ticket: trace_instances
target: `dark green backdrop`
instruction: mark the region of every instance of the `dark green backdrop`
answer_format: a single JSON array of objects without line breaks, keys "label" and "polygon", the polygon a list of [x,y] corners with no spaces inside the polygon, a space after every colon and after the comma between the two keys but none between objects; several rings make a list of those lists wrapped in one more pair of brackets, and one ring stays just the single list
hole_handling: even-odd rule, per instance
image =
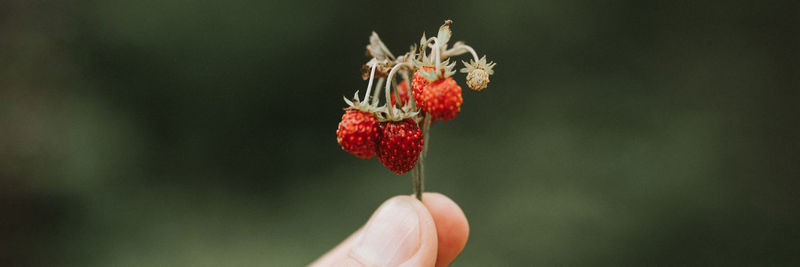
[{"label": "dark green backdrop", "polygon": [[444,19],[453,19],[454,40],[465,40],[498,64],[489,88],[480,93],[465,90],[462,111],[456,119],[433,127],[427,164],[427,189],[444,193],[461,205],[471,223],[470,241],[455,266],[703,264],[799,264],[800,220],[797,216],[800,160],[797,123],[800,76],[800,5],[792,1],[533,1],[321,2],[236,0],[228,1],[67,1],[3,0],[0,9],[0,266],[294,266],[307,264],[359,227],[385,198],[411,192],[411,177],[394,175],[374,160],[359,160],[340,150],[334,136],[344,105],[341,98],[367,86],[359,74],[367,38],[374,29],[398,55],[425,32],[433,33]]}]

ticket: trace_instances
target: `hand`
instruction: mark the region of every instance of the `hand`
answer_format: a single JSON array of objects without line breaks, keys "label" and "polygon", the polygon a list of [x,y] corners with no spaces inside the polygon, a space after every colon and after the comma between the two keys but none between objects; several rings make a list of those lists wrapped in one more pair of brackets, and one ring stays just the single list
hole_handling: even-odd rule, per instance
[{"label": "hand", "polygon": [[310,265],[312,266],[446,266],[454,260],[464,247],[468,238],[469,228],[465,215],[458,205],[445,196],[437,193],[424,193],[422,202],[410,196],[396,196],[383,203],[373,214],[365,226],[358,230],[333,249]]}]

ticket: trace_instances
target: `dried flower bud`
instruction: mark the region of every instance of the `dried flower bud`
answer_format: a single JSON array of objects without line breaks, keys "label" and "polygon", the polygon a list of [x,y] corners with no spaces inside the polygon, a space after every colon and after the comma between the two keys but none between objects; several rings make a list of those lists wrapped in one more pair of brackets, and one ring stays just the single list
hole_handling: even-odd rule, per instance
[{"label": "dried flower bud", "polygon": [[468,74],[466,78],[466,82],[469,88],[475,91],[480,91],[487,87],[488,83],[490,82],[489,75],[487,72],[481,69],[474,69]]},{"label": "dried flower bud", "polygon": [[475,91],[480,91],[486,88],[490,80],[488,76],[494,74],[493,67],[497,64],[493,62],[487,64],[485,56],[477,61],[471,60],[470,63],[464,62],[465,68],[461,69],[461,72],[468,73],[466,78],[468,87]]}]

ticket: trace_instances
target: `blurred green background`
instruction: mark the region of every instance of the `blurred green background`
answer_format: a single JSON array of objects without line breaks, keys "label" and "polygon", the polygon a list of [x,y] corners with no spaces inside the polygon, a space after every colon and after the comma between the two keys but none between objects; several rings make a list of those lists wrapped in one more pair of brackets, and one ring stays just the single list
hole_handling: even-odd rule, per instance
[{"label": "blurred green background", "polygon": [[[456,120],[436,124],[431,133],[426,189],[444,193],[461,205],[471,224],[470,242],[454,266],[702,264],[800,264],[799,168],[798,89],[800,82],[800,5],[797,1],[545,1],[307,2],[235,0],[229,1],[59,1],[3,0],[0,9],[0,266],[300,266],[311,262],[360,226],[381,202],[394,195],[411,193],[411,178],[390,173],[375,159],[359,160],[339,149],[334,133],[343,112],[342,96],[367,87],[359,74],[369,33],[374,29],[397,55],[426,32],[433,33],[444,19],[453,19],[454,40],[463,40],[499,64],[489,88],[479,94],[465,89],[463,109]],[[455,77],[464,86],[462,73]]]}]

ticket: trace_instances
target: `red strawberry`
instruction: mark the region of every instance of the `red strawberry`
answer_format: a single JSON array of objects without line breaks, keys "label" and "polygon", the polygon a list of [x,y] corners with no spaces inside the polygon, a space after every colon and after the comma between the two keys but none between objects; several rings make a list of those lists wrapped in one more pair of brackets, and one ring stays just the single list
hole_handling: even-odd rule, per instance
[{"label": "red strawberry", "polygon": [[428,80],[421,75],[422,72],[426,72],[436,69],[433,67],[426,67],[428,66],[417,69],[413,76],[412,84],[413,96],[415,101],[415,105],[420,108],[424,110],[426,109],[425,103],[422,98],[423,92],[425,86],[430,83]]},{"label": "red strawberry", "polygon": [[397,174],[403,174],[414,168],[415,164],[422,149],[423,141],[422,131],[412,119],[406,119],[401,121],[390,121],[380,123],[380,144],[378,147],[378,158],[382,164]]},{"label": "red strawberry", "polygon": [[455,118],[459,112],[463,99],[461,93],[461,87],[450,77],[437,80],[425,86],[422,92],[421,98],[425,103],[425,111],[431,114],[433,121],[439,120],[446,121]]},{"label": "red strawberry", "polygon": [[377,146],[379,123],[377,119],[370,113],[351,108],[346,110],[336,132],[337,136],[337,141],[343,149],[359,158],[365,159],[374,156],[377,150]]},{"label": "red strawberry", "polygon": [[[409,99],[408,82],[404,80],[399,84],[397,86],[397,93],[400,97],[400,105],[402,106],[409,101]],[[395,94],[391,94],[391,103],[393,107],[396,103],[396,98]]]}]

